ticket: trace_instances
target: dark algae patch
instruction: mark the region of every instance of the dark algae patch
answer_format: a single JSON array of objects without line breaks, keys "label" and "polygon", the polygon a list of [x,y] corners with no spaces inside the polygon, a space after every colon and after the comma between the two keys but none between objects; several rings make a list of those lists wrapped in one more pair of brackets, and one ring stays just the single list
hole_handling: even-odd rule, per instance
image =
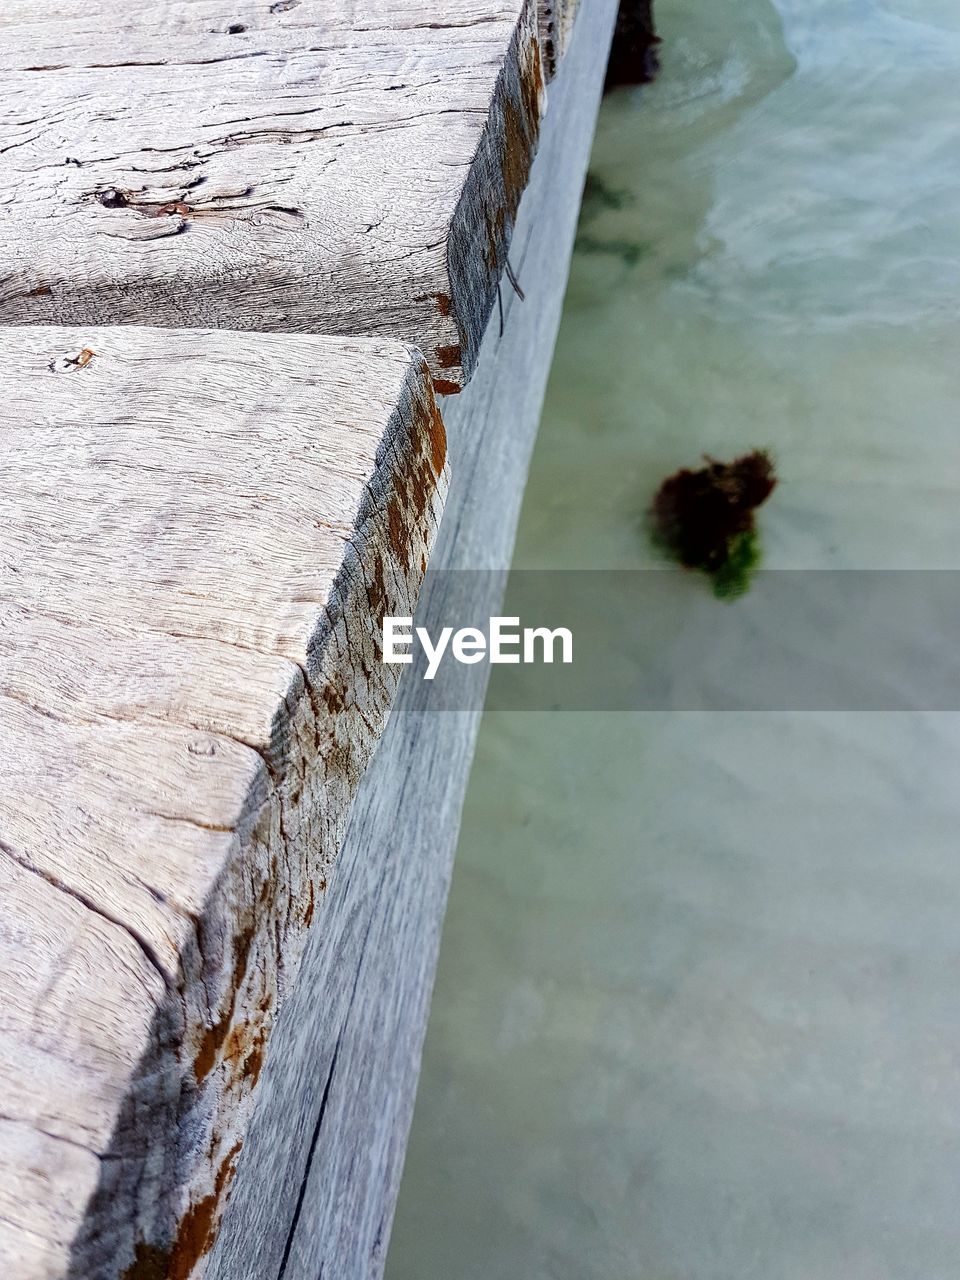
[{"label": "dark algae patch", "polygon": [[583,194],[575,248],[578,252],[590,254],[604,254],[619,258],[628,267],[633,266],[650,252],[651,247],[648,243],[620,238],[600,237],[594,233],[593,224],[606,213],[617,212],[630,207],[635,201],[630,191],[613,188],[592,171],[587,173]]},{"label": "dark algae patch", "polygon": [[718,598],[733,599],[745,593],[760,559],[760,546],[754,511],[772,494],[777,482],[773,460],[765,450],[755,450],[726,464],[707,457],[705,466],[697,470],[681,469],[662,483],[655,496],[650,514],[653,538],[666,552],[684,567],[706,573]]},{"label": "dark algae patch", "polygon": [[576,247],[579,252],[591,254],[604,254],[619,258],[627,266],[635,266],[649,251],[647,245],[622,239],[608,239],[602,240],[581,232],[576,239]]},{"label": "dark algae patch", "polygon": [[581,205],[581,220],[587,220],[604,210],[621,210],[633,203],[630,191],[610,187],[599,175],[589,170],[585,179]]}]

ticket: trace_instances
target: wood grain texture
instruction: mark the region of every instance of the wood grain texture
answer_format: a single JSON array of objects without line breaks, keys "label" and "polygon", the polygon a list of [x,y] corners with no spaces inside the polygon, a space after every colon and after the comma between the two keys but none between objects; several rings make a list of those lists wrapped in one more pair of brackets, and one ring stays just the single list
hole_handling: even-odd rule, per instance
[{"label": "wood grain texture", "polygon": [[444,435],[425,362],[398,342],[190,331],[37,327],[0,330],[0,1145],[0,1270],[9,1280],[186,1278],[201,1273],[236,1166],[275,1012],[295,977],[303,935],[322,899],[359,777],[390,712],[397,669],[379,662],[379,618],[412,610],[435,534],[447,478]]},{"label": "wood grain texture", "polygon": [[[358,791],[336,875],[307,944],[300,980],[284,1010],[264,1066],[260,1097],[206,1280],[378,1280],[383,1271],[414,1098],[450,873],[480,711],[425,712],[423,684],[403,682],[389,726]],[[527,298],[504,289],[505,328],[490,325],[477,374],[464,393],[443,406],[453,469],[444,518],[421,598],[419,621],[458,615],[447,593],[465,591],[463,617],[499,612],[495,575],[439,571],[508,567],[526,474],[549,370],[616,7],[615,0],[584,0],[568,52],[552,85],[541,145],[521,207],[511,257]],[[475,587],[492,588],[487,599],[474,599]]]},{"label": "wood grain texture", "polygon": [[97,0],[5,0],[0,21],[0,323],[141,324],[396,337],[422,349],[442,391],[456,391],[471,374],[511,239],[514,217],[537,143],[544,100],[536,0],[443,0],[434,10],[419,0]]},{"label": "wood grain texture", "polygon": [[580,0],[538,0],[538,22],[541,38],[541,45],[545,77],[549,80],[556,74],[556,70],[570,43],[579,6]]}]

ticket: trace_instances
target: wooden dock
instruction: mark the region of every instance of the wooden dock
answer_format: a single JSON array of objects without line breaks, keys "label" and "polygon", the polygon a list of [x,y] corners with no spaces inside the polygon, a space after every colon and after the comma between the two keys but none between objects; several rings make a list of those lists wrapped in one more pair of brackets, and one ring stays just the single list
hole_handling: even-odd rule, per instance
[{"label": "wooden dock", "polygon": [[[6,1280],[358,1280],[381,1275],[412,1105],[452,852],[480,712],[423,714],[417,688],[379,660],[381,617],[430,608],[432,567],[506,567],[546,380],[616,4],[446,1],[428,12],[411,0],[261,0],[136,3],[14,0],[1,14],[0,159],[4,181],[0,225],[0,551],[4,588],[0,604],[0,1260]],[[526,299],[501,285],[508,255]]]}]

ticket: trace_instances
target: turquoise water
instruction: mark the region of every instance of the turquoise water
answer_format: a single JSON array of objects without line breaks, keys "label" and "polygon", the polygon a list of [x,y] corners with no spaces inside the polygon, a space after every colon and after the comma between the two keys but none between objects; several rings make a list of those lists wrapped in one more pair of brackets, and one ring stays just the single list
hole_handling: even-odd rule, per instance
[{"label": "turquoise water", "polygon": [[[485,717],[465,812],[414,1125],[386,1274],[399,1280],[958,1280],[960,1265],[960,715],[946,712],[674,712],[553,714],[497,712]],[[805,569],[958,568],[960,552],[960,6],[953,0],[659,0],[664,70],[654,87],[609,97],[602,111],[558,349],[518,537],[517,567],[635,568],[659,564],[639,520],[662,477],[708,452],[723,459],[760,445],[775,453],[782,483],[761,518],[767,566]],[[714,601],[694,578],[678,579],[692,626],[709,627]]]}]

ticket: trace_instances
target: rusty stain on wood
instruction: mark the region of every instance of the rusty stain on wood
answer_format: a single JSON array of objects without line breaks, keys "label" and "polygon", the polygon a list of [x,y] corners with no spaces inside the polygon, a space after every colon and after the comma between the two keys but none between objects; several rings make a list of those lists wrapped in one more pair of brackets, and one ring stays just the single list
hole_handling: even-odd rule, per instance
[{"label": "rusty stain on wood", "polygon": [[438,366],[443,369],[447,369],[458,366],[461,361],[461,349],[459,343],[445,346],[438,346],[435,350],[436,358]]},{"label": "rusty stain on wood", "polygon": [[238,1140],[221,1161],[214,1182],[214,1190],[188,1209],[181,1222],[175,1242],[170,1252],[165,1280],[189,1280],[201,1258],[208,1253],[214,1241],[216,1225],[222,1211],[225,1195],[236,1173],[237,1161],[243,1145],[242,1140]]}]

